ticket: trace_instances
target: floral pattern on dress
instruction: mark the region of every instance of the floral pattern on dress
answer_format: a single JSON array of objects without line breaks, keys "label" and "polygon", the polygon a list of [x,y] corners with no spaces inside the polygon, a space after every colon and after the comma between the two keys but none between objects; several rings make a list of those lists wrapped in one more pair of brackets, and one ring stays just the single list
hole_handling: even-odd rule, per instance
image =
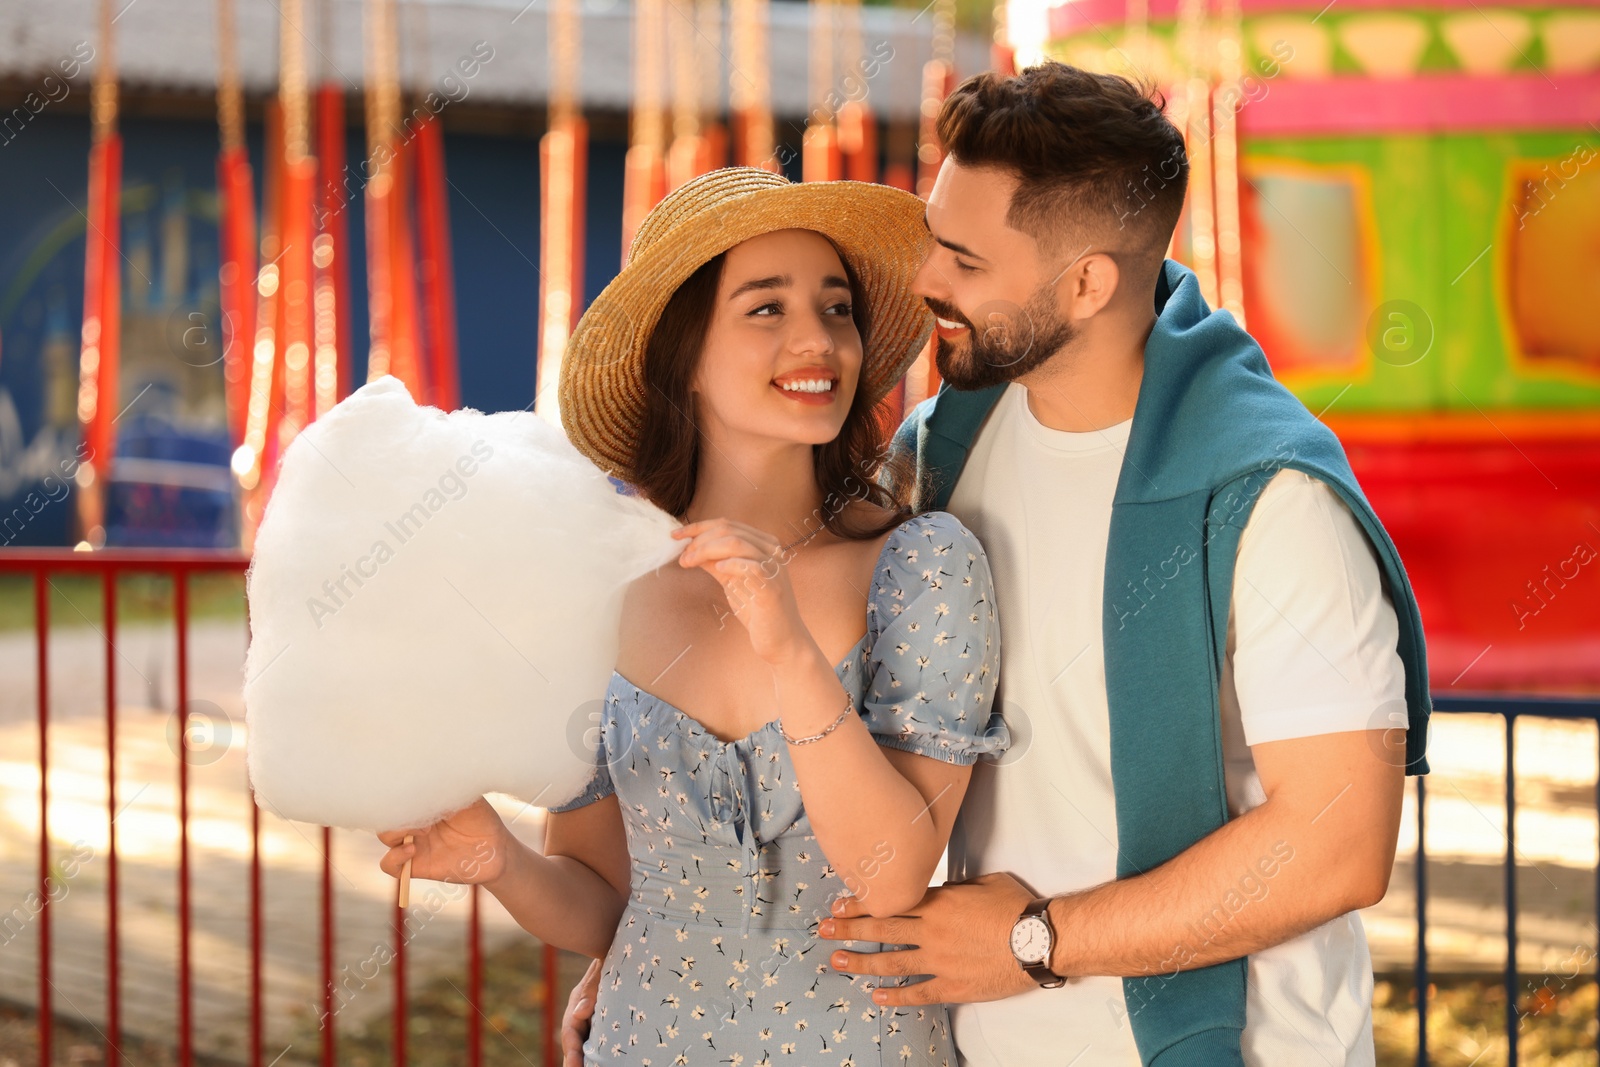
[{"label": "floral pattern on dress", "polygon": [[[687,714],[613,673],[605,696],[597,770],[580,797],[550,810],[565,811],[617,794],[633,868],[630,896],[605,962],[585,1054],[585,1064],[688,1065],[954,1065],[956,1061],[946,1006],[880,1007],[870,1000],[871,976],[841,975],[826,962],[837,943],[817,938],[817,925],[847,886],[822,853],[803,806],[788,750],[775,720],[730,743],[718,739]],[[835,670],[878,744],[962,765],[1005,752],[1010,738],[994,704],[1000,639],[992,576],[981,544],[952,514],[936,510],[912,517],[891,532],[876,562],[864,636]],[[871,952],[898,946],[844,942],[852,951]]]}]

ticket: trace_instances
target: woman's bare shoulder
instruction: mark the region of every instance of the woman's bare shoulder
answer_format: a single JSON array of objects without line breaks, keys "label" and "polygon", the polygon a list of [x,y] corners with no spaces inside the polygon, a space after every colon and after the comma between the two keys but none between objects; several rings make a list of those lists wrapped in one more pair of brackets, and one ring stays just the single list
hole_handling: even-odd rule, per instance
[{"label": "woman's bare shoulder", "polygon": [[703,597],[717,582],[700,568],[684,568],[675,558],[641,575],[627,585],[624,595],[624,610],[658,611],[697,597]]},{"label": "woman's bare shoulder", "polygon": [[848,528],[856,530],[878,530],[871,536],[849,541],[853,572],[858,585],[863,581],[869,580],[886,545],[908,516],[900,512],[866,501],[853,501],[857,508],[846,516]]},{"label": "woman's bare shoulder", "polygon": [[620,630],[619,669],[626,677],[637,677],[630,670],[649,677],[657,673],[680,651],[685,643],[698,641],[718,619],[724,599],[717,581],[700,568],[684,568],[674,559],[632,581],[624,590]]}]

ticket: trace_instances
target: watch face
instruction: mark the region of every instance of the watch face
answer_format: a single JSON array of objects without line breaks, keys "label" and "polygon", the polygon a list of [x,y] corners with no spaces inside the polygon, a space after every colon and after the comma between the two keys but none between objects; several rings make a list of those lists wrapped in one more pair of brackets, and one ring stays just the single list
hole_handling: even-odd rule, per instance
[{"label": "watch face", "polygon": [[1021,918],[1013,925],[1010,941],[1010,948],[1016,958],[1024,964],[1040,964],[1047,958],[1050,947],[1050,937],[1049,930],[1043,919],[1036,915],[1028,915]]}]

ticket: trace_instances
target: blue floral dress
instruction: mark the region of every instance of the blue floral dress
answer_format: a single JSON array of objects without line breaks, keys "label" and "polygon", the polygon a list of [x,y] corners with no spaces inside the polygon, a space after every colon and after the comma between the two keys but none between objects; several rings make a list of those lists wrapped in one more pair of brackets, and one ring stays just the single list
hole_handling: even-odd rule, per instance
[{"label": "blue floral dress", "polygon": [[[872,977],[839,974],[827,962],[838,943],[817,938],[817,925],[847,885],[822,852],[808,822],[791,761],[776,720],[733,742],[722,742],[689,716],[614,672],[605,697],[600,758],[595,775],[579,798],[551,810],[566,811],[617,793],[632,862],[631,895],[606,958],[585,1055],[586,1064],[697,1065],[944,1065],[957,1063],[945,1006],[879,1008],[865,987]],[[876,562],[865,636],[835,670],[878,744],[961,765],[1003,752],[1010,742],[994,703],[1000,648],[992,578],[984,551],[975,537],[949,512],[929,512],[910,518],[890,534]],[[860,942],[853,951],[877,951],[884,946]]]}]

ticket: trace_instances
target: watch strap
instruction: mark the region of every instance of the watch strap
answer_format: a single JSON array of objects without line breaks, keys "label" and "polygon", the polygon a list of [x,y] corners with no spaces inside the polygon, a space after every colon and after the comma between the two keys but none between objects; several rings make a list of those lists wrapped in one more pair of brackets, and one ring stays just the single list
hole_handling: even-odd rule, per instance
[{"label": "watch strap", "polygon": [[1058,988],[1065,984],[1066,979],[1052,972],[1046,964],[1035,964],[1033,965],[1024,965],[1024,970],[1043,988]]}]

